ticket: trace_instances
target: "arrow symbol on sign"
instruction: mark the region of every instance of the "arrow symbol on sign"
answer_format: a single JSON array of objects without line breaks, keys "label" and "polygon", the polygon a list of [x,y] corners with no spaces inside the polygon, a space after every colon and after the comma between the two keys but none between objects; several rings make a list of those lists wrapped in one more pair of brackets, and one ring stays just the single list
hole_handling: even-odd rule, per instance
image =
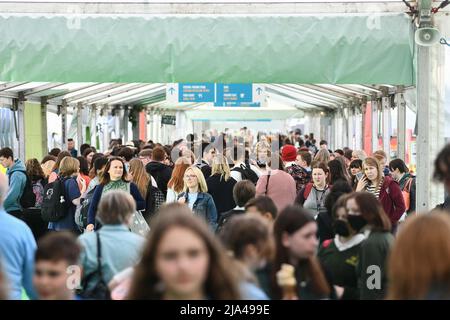
[{"label": "arrow symbol on sign", "polygon": [[172,96],[173,95],[175,91],[176,90],[172,87],[169,88],[169,92]]},{"label": "arrow symbol on sign", "polygon": [[256,89],[256,92],[259,94],[257,95],[261,95],[261,94],[263,90],[259,87]]}]

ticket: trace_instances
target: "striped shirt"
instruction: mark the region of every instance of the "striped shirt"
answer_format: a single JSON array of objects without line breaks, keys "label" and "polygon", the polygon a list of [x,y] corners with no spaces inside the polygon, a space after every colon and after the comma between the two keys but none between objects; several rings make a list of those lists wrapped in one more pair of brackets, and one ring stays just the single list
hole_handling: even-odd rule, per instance
[{"label": "striped shirt", "polygon": [[380,185],[376,186],[372,184],[367,185],[366,190],[367,192],[371,193],[376,196],[377,199],[379,199],[379,198],[381,187],[383,183],[384,179],[382,179],[379,184]]}]

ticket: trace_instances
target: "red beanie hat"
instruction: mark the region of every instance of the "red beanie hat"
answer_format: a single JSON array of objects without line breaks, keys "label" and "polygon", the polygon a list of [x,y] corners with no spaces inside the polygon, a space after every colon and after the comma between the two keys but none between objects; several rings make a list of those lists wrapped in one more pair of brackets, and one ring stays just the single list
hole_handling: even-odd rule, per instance
[{"label": "red beanie hat", "polygon": [[295,161],[297,156],[297,150],[295,146],[291,145],[284,145],[282,149],[282,160],[286,162]]}]

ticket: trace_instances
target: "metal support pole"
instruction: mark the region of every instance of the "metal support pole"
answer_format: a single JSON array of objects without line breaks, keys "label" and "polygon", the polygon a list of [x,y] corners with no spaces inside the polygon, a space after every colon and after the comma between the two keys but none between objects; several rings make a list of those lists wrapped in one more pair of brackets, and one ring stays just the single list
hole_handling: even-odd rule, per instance
[{"label": "metal support pole", "polygon": [[430,181],[431,171],[429,157],[432,156],[429,152],[430,134],[429,128],[431,123],[428,111],[430,107],[430,47],[418,46],[417,75],[417,113],[418,117],[417,156],[417,169],[416,192],[416,212],[423,212],[429,209],[430,194],[429,196],[431,186]]},{"label": "metal support pole", "polygon": [[364,150],[365,136],[365,121],[367,113],[367,102],[363,102],[365,103],[361,104],[361,112],[360,135],[359,139],[360,147],[361,150]]},{"label": "metal support pole", "polygon": [[400,159],[405,160],[406,148],[406,104],[405,100],[403,96],[403,92],[398,92],[396,95],[396,104],[398,112],[397,123],[397,157]]},{"label": "metal support pole", "polygon": [[91,129],[90,133],[91,137],[90,138],[90,142],[91,146],[95,146],[96,149],[100,148],[99,147],[99,145],[97,145],[97,135],[98,137],[97,130],[97,105],[93,104],[91,107],[91,126],[90,124]]},{"label": "metal support pole", "polygon": [[377,150],[378,149],[378,145],[379,121],[379,117],[378,113],[379,109],[379,101],[377,100],[373,100],[372,103],[372,152]]},{"label": "metal support pole", "polygon": [[83,110],[82,104],[80,101],[77,105],[77,136],[78,150],[80,150],[80,147],[83,143],[83,134],[82,129],[83,131],[82,120],[82,108]]},{"label": "metal support pole", "polygon": [[154,124],[153,111],[151,110],[149,110],[147,116],[147,141],[152,140],[153,140],[153,122]]},{"label": "metal support pole", "polygon": [[124,109],[123,121],[122,125],[123,133],[123,143],[125,144],[129,139],[128,125],[129,121],[129,111],[130,113],[128,106],[125,106]]},{"label": "metal support pole", "polygon": [[67,150],[67,102],[65,99],[62,101],[61,110],[61,133],[62,131],[61,138],[61,146],[62,150]]},{"label": "metal support pole", "polygon": [[135,120],[135,124],[133,124],[132,128],[132,132],[133,140],[139,140],[140,126],[140,112],[135,109],[131,109],[132,114],[133,112],[133,117]]},{"label": "metal support pole", "polygon": [[46,97],[42,97],[41,100],[41,129],[42,134],[41,139],[42,137],[42,143],[41,147],[43,152],[41,153],[44,155],[48,153],[48,147],[47,126],[47,106],[48,102]]},{"label": "metal support pole", "polygon": [[346,108],[342,110],[342,116],[343,134],[343,143],[341,147],[349,146],[349,138],[348,140],[349,135],[348,112],[348,105]]},{"label": "metal support pole", "polygon": [[383,125],[383,149],[385,152],[387,156],[387,161],[389,161],[390,157],[390,143],[391,131],[391,127],[390,123],[391,119],[390,110],[391,112],[390,102],[390,98],[388,97],[383,97],[382,100]]},{"label": "metal support pole", "polygon": [[106,151],[109,147],[110,136],[109,133],[108,119],[109,111],[107,105],[104,105],[100,110],[100,117],[101,121],[99,124],[99,135],[101,136],[100,145],[99,147],[102,152]]},{"label": "metal support pole", "polygon": [[347,121],[346,119],[347,125],[347,135],[348,143],[344,146],[347,146],[352,149],[355,149],[354,138],[354,125],[355,115],[355,111],[353,106],[351,106],[351,107],[347,109]]},{"label": "metal support pole", "polygon": [[18,120],[17,118],[18,124],[18,131],[19,139],[18,158],[22,160],[23,161],[25,161],[25,120],[24,118],[25,100],[23,96],[19,94],[18,107],[17,112]]}]

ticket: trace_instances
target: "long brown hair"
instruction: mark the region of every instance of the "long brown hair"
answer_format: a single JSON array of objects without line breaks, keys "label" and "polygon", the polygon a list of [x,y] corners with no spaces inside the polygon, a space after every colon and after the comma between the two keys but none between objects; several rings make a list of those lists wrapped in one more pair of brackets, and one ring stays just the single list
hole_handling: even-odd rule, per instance
[{"label": "long brown hair", "polygon": [[169,181],[167,186],[172,189],[176,192],[178,193],[182,191],[184,186],[184,174],[187,168],[191,166],[190,162],[190,159],[186,157],[181,157],[176,160],[173,172],[172,173],[171,179]]},{"label": "long brown hair", "polygon": [[347,199],[347,201],[350,199],[354,199],[358,206],[362,217],[363,217],[372,228],[373,231],[387,232],[391,231],[391,223],[389,218],[385,212],[380,202],[373,194],[366,192],[357,192],[350,195]]},{"label": "long brown hair", "polygon": [[132,159],[129,163],[129,170],[132,175],[132,182],[134,182],[137,186],[140,193],[145,200],[150,179],[149,175],[147,173],[141,160],[137,159]]},{"label": "long brown hair", "polygon": [[52,169],[52,171],[57,170],[59,170],[59,167],[61,162],[64,157],[71,157],[71,156],[70,152],[66,151],[63,151],[59,153],[55,164]]},{"label": "long brown hair", "polygon": [[177,203],[171,203],[160,208],[159,214],[152,223],[150,236],[144,249],[142,259],[135,268],[134,274],[128,298],[133,300],[154,299],[161,299],[164,294],[157,289],[160,279],[156,270],[156,257],[160,243],[165,234],[172,228],[177,227],[188,229],[201,238],[207,248],[209,256],[209,271],[204,286],[205,294],[211,299],[216,300],[239,299],[240,295],[236,278],[233,273],[232,264],[224,249],[205,223],[195,216],[192,213],[187,206]]},{"label": "long brown hair", "polygon": [[36,158],[31,158],[33,159],[28,159],[25,164],[26,168],[26,172],[32,181],[36,181],[45,178],[45,175],[39,162]]},{"label": "long brown hair", "polygon": [[[287,233],[287,234],[291,235],[302,228],[309,223],[316,221],[311,214],[302,207],[296,205],[286,207],[278,216],[274,224],[275,246],[276,250],[274,266],[272,276],[272,286],[275,299],[282,299],[282,292],[276,281],[276,274],[281,268],[282,264],[290,264],[290,254],[288,249],[282,243],[283,234]],[[319,295],[330,295],[331,290],[320,265],[316,257],[312,256],[301,263],[306,263],[307,276],[311,279],[314,292]]]},{"label": "long brown hair", "polygon": [[123,181],[127,181],[127,173],[125,165],[123,159],[119,157],[114,156],[109,158],[102,175],[100,179],[100,183],[101,185],[105,185],[109,183],[111,180],[109,172],[111,165],[112,162],[115,161],[119,161],[122,163],[123,167],[123,173],[121,178]]},{"label": "long brown hair", "polygon": [[398,234],[390,255],[388,268],[389,280],[389,288],[388,299],[398,300],[399,299],[446,299],[450,298],[450,217],[445,213],[430,214],[418,215],[407,219]]},{"label": "long brown hair", "polygon": [[[311,164],[311,175],[313,169],[322,169],[324,172],[326,176],[326,183],[327,185],[330,184],[330,171],[328,166],[327,163],[316,160],[313,160]],[[314,183],[313,179],[310,179],[313,181],[310,181]],[[324,150],[326,149],[321,149]]]}]

